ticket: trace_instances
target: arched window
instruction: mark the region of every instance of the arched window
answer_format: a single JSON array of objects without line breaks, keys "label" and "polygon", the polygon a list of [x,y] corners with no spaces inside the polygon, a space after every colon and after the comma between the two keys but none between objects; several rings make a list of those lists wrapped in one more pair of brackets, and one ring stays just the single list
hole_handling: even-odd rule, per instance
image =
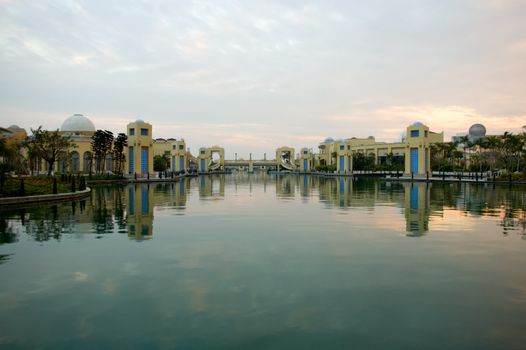
[{"label": "arched window", "polygon": [[71,163],[71,171],[74,172],[79,172],[80,170],[80,157],[78,152],[76,151],[74,151],[70,153]]},{"label": "arched window", "polygon": [[63,173],[65,173],[67,170],[67,165],[68,167],[67,160],[67,153],[65,152],[60,152],[58,156],[58,172]]},{"label": "arched window", "polygon": [[92,164],[92,157],[91,153],[87,151],[87,152],[84,153],[83,160],[84,161],[83,166],[84,164],[83,171],[84,173],[88,173],[91,172]]}]

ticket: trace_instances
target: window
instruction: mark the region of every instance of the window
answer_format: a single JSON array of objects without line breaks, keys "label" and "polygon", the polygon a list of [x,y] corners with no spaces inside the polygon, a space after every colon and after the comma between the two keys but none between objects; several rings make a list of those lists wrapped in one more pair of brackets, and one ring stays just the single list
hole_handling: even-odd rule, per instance
[{"label": "window", "polygon": [[344,150],[345,148],[345,146],[344,145],[340,145],[340,150]]},{"label": "window", "polygon": [[350,150],[351,146],[349,145],[347,145],[347,149]]},{"label": "window", "polygon": [[174,150],[176,150],[176,145],[173,145],[172,148]]},{"label": "window", "polygon": [[428,132],[426,129],[424,132],[424,137],[427,138],[428,136]]},{"label": "window", "polygon": [[141,136],[148,136],[148,129],[144,128],[141,128]]},{"label": "window", "polygon": [[306,151],[303,151],[303,154],[306,154],[304,155],[308,154],[308,151],[304,150]]},{"label": "window", "polygon": [[179,145],[179,150],[184,150],[184,145],[182,144]]},{"label": "window", "polygon": [[419,130],[411,130],[411,137],[419,137]]},{"label": "window", "polygon": [[130,128],[129,130],[129,134],[130,136],[134,136],[135,134],[135,129],[134,128]]}]

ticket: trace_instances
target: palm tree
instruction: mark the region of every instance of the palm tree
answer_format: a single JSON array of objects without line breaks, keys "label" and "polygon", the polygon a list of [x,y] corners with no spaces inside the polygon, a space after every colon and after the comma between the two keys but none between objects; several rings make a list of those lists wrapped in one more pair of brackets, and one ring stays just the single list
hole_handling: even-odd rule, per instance
[{"label": "palm tree", "polygon": [[467,149],[471,149],[471,148],[473,145],[468,135],[460,137],[460,144],[462,144],[463,149],[464,169],[465,171],[467,167]]},{"label": "palm tree", "polygon": [[514,135],[513,133],[505,132],[502,138],[503,139],[502,146],[502,151],[501,155],[505,163],[506,169],[509,173],[513,171],[513,163],[517,158],[517,170],[519,169],[520,165],[518,158],[520,158],[520,155],[524,146],[521,135]]},{"label": "palm tree", "polygon": [[484,148],[485,148],[490,151],[490,169],[492,173],[494,170],[496,159],[496,153],[501,143],[501,141],[500,137],[496,136],[489,136],[485,138],[484,144]]}]

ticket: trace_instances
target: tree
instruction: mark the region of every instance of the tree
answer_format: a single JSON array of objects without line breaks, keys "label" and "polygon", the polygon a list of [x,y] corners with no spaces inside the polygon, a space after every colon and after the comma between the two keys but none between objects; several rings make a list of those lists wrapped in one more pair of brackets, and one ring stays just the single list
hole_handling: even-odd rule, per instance
[{"label": "tree", "polygon": [[127,145],[127,135],[123,133],[119,133],[114,141],[113,148],[114,171],[118,174],[122,175],[124,171],[125,157],[124,150]]},{"label": "tree", "polygon": [[512,172],[516,162],[517,166],[515,171],[520,171],[520,160],[525,143],[522,133],[516,135],[512,133],[505,132],[502,138],[502,144],[501,155],[505,165],[507,171]]},{"label": "tree", "polygon": [[366,155],[360,152],[355,152],[357,153],[353,153],[353,169],[358,170],[374,170],[375,164],[375,155],[373,154]]},{"label": "tree", "polygon": [[26,147],[32,151],[34,155],[44,159],[48,164],[48,176],[51,175],[56,161],[60,153],[66,151],[70,148],[75,146],[71,141],[70,137],[61,135],[58,130],[52,131],[43,130],[41,126],[36,129],[31,129],[32,135],[27,138],[25,142]]},{"label": "tree", "polygon": [[105,170],[106,156],[111,153],[113,145],[114,137],[112,132],[107,130],[97,130],[92,137],[91,145],[92,151],[95,161],[95,169],[97,174],[102,174]]},{"label": "tree", "polygon": [[169,168],[169,157],[166,155],[155,155],[154,158],[154,171],[164,171]]},{"label": "tree", "polygon": [[470,167],[470,171],[479,171],[481,172],[488,169],[488,158],[486,152],[482,152],[487,146],[487,142],[486,138],[480,138],[475,140],[473,144],[476,152],[471,156],[470,160],[471,162]]},{"label": "tree", "polygon": [[473,146],[473,144],[470,139],[468,135],[460,137],[460,144],[462,144],[463,150],[464,170],[466,170],[467,166],[467,149],[471,149]]},{"label": "tree", "polygon": [[441,142],[439,143],[435,143],[430,145],[431,157],[431,165],[433,170],[444,171],[450,171],[454,170],[457,164],[457,160],[460,152],[460,159],[463,155],[463,153],[457,150],[457,144],[453,142]]},{"label": "tree", "polygon": [[4,140],[6,139],[0,139],[0,193],[3,189],[4,183],[6,178],[5,174],[12,170],[12,165],[10,160],[12,156],[12,149],[8,146],[6,141]]},{"label": "tree", "polygon": [[501,142],[501,139],[497,136],[489,136],[485,138],[483,146],[486,149],[490,151],[489,156],[490,166],[490,170],[493,172],[495,169],[495,165],[497,157],[497,149],[498,149]]}]

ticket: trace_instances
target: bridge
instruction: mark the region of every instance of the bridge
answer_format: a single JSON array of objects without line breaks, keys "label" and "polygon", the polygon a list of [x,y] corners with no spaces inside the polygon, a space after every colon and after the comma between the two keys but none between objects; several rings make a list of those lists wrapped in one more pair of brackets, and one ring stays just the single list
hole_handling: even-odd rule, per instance
[{"label": "bridge", "polygon": [[277,160],[265,160],[267,159],[259,160],[250,160],[252,159],[246,160],[241,159],[239,160],[225,160],[224,163],[225,168],[247,168],[250,173],[254,168],[267,169],[272,169],[276,170],[278,165]]}]

